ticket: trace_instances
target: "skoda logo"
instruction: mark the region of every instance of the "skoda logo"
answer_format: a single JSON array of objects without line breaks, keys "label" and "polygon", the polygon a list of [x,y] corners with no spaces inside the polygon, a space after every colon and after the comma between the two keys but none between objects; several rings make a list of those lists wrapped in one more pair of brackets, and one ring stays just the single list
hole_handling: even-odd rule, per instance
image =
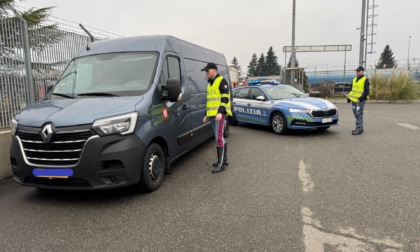
[{"label": "skoda logo", "polygon": [[52,128],[50,124],[46,125],[45,126],[42,130],[40,134],[41,136],[41,137],[45,143],[49,143],[51,141],[53,134]]}]

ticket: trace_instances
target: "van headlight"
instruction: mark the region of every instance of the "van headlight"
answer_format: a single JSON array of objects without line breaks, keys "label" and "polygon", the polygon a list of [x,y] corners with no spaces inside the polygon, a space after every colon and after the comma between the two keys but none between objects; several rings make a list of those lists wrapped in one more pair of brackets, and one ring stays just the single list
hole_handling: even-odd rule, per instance
[{"label": "van headlight", "polygon": [[137,111],[132,113],[126,114],[118,116],[115,116],[107,118],[95,120],[92,127],[100,136],[103,136],[116,134],[125,135],[133,133],[135,129],[138,116]]},{"label": "van headlight", "polygon": [[17,121],[14,119],[13,118],[10,125],[11,131],[12,136],[14,136],[16,133],[18,126]]},{"label": "van headlight", "polygon": [[312,111],[308,109],[303,109],[289,108],[289,111],[292,113],[309,113]]}]

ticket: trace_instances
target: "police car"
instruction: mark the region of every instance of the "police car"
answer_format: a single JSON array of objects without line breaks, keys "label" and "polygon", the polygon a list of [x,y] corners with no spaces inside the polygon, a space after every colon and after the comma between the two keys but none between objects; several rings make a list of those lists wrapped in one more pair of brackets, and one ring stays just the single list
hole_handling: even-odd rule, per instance
[{"label": "police car", "polygon": [[240,87],[233,90],[233,115],[230,121],[233,126],[241,122],[271,126],[272,130],[277,134],[283,134],[289,129],[305,129],[316,128],[319,130],[326,130],[331,126],[338,125],[339,118],[337,107],[332,103],[324,99],[308,97],[308,95],[289,85],[280,84],[276,85],[270,84],[265,84],[261,85]]}]

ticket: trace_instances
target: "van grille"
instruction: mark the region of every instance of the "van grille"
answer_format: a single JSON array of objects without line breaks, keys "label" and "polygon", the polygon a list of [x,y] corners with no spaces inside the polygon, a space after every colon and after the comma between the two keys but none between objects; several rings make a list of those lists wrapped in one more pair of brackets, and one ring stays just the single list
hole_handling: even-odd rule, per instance
[{"label": "van grille", "polygon": [[58,129],[54,133],[50,141],[51,142],[44,142],[40,133],[42,129],[38,128],[27,128],[18,130],[17,135],[20,139],[26,159],[32,164],[50,166],[73,166],[77,164],[79,160],[86,141],[92,136],[96,135],[94,131],[91,130],[89,125],[89,129],[80,129],[74,130],[62,128]]},{"label": "van grille", "polygon": [[316,110],[311,112],[313,117],[324,117],[333,116],[337,115],[337,110],[335,109],[331,109],[329,110]]}]

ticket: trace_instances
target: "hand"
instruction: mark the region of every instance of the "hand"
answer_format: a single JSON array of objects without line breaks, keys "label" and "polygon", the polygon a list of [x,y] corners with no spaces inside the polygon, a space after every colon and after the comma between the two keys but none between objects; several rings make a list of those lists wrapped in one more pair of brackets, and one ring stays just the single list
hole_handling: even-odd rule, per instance
[{"label": "hand", "polygon": [[222,114],[220,113],[218,113],[215,119],[217,120],[215,121],[220,121],[222,118]]},{"label": "hand", "polygon": [[203,123],[206,123],[207,121],[207,116],[204,116],[203,121]]},{"label": "hand", "polygon": [[359,103],[360,102],[359,99],[356,99],[356,103]]},{"label": "hand", "polygon": [[350,103],[351,101],[348,97],[347,99],[347,103]]}]

